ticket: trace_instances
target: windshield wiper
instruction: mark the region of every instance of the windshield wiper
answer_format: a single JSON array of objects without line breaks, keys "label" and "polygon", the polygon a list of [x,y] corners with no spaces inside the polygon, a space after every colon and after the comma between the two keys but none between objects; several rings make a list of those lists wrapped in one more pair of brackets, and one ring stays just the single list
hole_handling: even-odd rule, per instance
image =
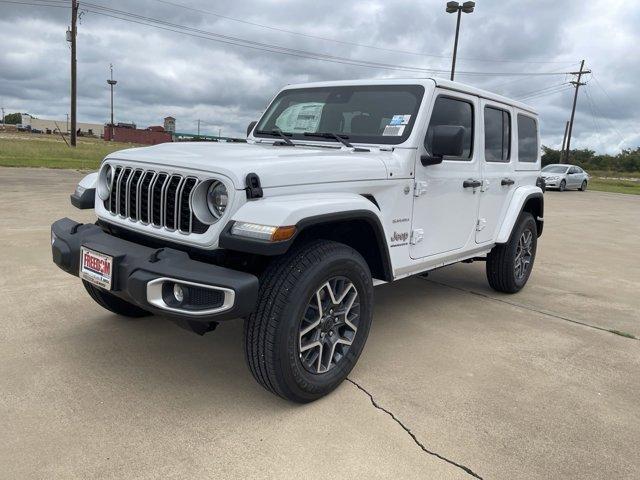
[{"label": "windshield wiper", "polygon": [[288,136],[292,136],[292,134],[283,132],[279,129],[275,129],[273,130],[257,130],[256,133],[259,134],[266,135],[277,136],[283,139],[284,143],[289,146],[295,146],[295,145],[288,137]]},{"label": "windshield wiper", "polygon": [[340,134],[333,132],[304,132],[305,136],[325,138],[332,138],[341,143],[345,146],[349,148],[353,148],[357,151],[370,151],[367,149],[359,148],[355,147],[349,142],[346,140],[350,137],[348,135]]}]

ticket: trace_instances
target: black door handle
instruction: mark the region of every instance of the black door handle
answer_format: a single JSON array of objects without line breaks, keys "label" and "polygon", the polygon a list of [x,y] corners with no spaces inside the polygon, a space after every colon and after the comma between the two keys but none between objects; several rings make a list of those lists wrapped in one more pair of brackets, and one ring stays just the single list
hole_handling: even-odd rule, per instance
[{"label": "black door handle", "polygon": [[501,185],[504,186],[509,186],[514,184],[515,182],[513,179],[509,178],[503,178],[501,181]]},{"label": "black door handle", "polygon": [[480,180],[472,179],[468,179],[463,182],[463,188],[477,188],[481,187],[482,183]]}]

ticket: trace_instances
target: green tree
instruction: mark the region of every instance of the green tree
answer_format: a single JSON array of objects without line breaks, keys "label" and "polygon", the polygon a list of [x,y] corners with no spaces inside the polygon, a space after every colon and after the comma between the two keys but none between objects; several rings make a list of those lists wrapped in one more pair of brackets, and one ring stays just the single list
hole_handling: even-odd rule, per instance
[{"label": "green tree", "polygon": [[5,115],[5,123],[8,124],[20,124],[21,122],[21,114],[19,113],[12,113]]}]

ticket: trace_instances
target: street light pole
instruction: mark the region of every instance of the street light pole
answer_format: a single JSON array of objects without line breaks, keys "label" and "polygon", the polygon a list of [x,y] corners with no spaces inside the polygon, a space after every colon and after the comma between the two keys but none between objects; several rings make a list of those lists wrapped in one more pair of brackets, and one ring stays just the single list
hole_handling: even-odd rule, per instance
[{"label": "street light pole", "polygon": [[107,82],[110,86],[110,140],[113,140],[114,130],[114,105],[113,101],[114,87],[117,83],[117,81],[113,79],[113,66],[114,65],[110,64],[110,79],[107,80]]},{"label": "street light pole", "polygon": [[471,1],[464,2],[461,6],[457,1],[452,1],[448,2],[447,1],[446,10],[447,13],[457,13],[457,19],[453,54],[451,72],[450,78],[452,81],[454,80],[457,51],[461,18],[461,13],[472,13],[474,10],[475,2]]}]

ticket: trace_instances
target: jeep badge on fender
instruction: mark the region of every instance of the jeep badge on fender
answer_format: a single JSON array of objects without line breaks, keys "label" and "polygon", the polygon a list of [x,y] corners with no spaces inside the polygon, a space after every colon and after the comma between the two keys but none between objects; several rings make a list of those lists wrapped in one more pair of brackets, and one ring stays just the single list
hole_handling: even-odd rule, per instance
[{"label": "jeep badge on fender", "polygon": [[249,125],[246,143],[170,143],[109,153],[97,172],[84,178],[70,199],[77,208],[95,208],[97,223],[81,224],[65,217],[51,226],[52,260],[66,272],[80,277],[91,298],[107,310],[126,316],[161,315],[200,335],[210,331],[221,321],[241,318],[245,323],[244,354],[253,376],[265,389],[294,402],[311,402],[329,393],[345,379],[362,354],[372,321],[374,286],[462,261],[486,260],[486,275],[491,288],[513,294],[524,287],[531,274],[543,225],[543,192],[536,182],[540,174],[539,124],[536,112],[525,104],[458,83],[439,79],[377,80],[289,85],[278,93],[259,120]]}]

